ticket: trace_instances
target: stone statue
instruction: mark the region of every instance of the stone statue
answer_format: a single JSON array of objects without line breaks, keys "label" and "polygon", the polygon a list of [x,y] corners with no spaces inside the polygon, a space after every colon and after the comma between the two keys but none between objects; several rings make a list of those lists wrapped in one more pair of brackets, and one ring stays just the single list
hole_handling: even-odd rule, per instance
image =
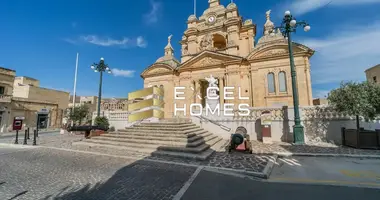
[{"label": "stone statue", "polygon": [[182,48],[182,55],[187,55],[188,51],[188,49],[187,45],[183,45]]},{"label": "stone statue", "polygon": [[210,50],[212,47],[212,36],[208,34],[209,35],[204,36],[201,42],[200,50]]},{"label": "stone statue", "polygon": [[[211,109],[215,109],[216,107],[219,103],[219,98],[217,93],[218,89],[209,89],[208,92],[208,96],[204,97],[206,98],[206,103]],[[210,76],[205,78],[208,82],[209,83],[208,87],[217,87],[218,81],[218,80],[211,75]]]},{"label": "stone statue", "polygon": [[208,87],[217,87],[218,81],[219,80],[215,79],[211,74],[210,77],[208,77],[204,78],[208,81],[209,85]]},{"label": "stone statue", "polygon": [[171,43],[171,39],[173,35],[171,34],[172,35],[168,36],[168,43],[170,44]]},{"label": "stone statue", "polygon": [[266,13],[266,19],[269,20],[270,20],[271,9],[270,11],[269,9]]}]

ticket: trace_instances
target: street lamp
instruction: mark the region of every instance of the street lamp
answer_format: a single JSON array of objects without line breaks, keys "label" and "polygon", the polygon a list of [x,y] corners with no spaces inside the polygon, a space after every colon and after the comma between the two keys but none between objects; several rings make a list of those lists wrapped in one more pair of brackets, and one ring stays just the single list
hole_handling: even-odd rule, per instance
[{"label": "street lamp", "polygon": [[281,26],[276,28],[276,29],[280,29],[280,30],[285,38],[287,38],[288,42],[288,47],[290,63],[291,70],[292,84],[293,99],[294,109],[294,118],[295,124],[293,127],[293,131],[294,143],[297,144],[304,144],[304,128],[301,124],[300,116],[299,111],[299,104],[296,73],[294,62],[292,45],[291,34],[292,32],[296,32],[297,27],[301,26],[303,27],[305,32],[306,32],[310,31],[310,27],[309,24],[303,21],[297,22],[295,18],[292,16],[290,11],[286,11],[283,18]]},{"label": "street lamp", "polygon": [[104,58],[101,58],[99,62],[100,63],[94,63],[91,67],[94,71],[95,72],[100,72],[99,90],[98,98],[97,113],[97,117],[101,116],[100,115],[100,106],[101,100],[102,88],[102,84],[103,72],[111,73],[111,71],[107,64],[104,63]]}]

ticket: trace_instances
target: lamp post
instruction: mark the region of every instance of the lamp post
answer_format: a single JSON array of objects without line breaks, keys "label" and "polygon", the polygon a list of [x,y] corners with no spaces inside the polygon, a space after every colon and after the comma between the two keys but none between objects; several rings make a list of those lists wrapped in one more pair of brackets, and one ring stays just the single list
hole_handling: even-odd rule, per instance
[{"label": "lamp post", "polygon": [[107,64],[104,63],[104,58],[101,58],[99,62],[100,63],[94,63],[91,67],[94,71],[95,72],[99,72],[100,74],[99,89],[98,98],[97,113],[97,117],[101,116],[100,115],[100,106],[101,100],[102,88],[102,84],[103,72],[111,73],[111,71]]},{"label": "lamp post", "polygon": [[290,63],[291,70],[292,86],[292,90],[294,110],[294,119],[295,125],[293,126],[293,130],[294,144],[304,144],[304,128],[301,124],[300,116],[299,111],[299,104],[296,73],[294,62],[292,45],[291,34],[292,32],[296,32],[296,29],[301,26],[303,27],[305,32],[309,32],[310,28],[309,24],[304,21],[297,22],[295,18],[292,16],[290,11],[286,11],[283,18],[281,26],[276,28],[276,29],[280,29],[284,37],[287,38],[288,42],[288,47]]}]

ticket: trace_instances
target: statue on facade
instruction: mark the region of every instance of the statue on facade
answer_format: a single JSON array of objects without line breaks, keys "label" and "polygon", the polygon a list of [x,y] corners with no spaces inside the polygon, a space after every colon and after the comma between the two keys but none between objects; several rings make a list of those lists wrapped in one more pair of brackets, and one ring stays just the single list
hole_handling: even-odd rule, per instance
[{"label": "statue on facade", "polygon": [[172,43],[171,42],[171,39],[173,35],[172,34],[168,36],[168,44]]},{"label": "statue on facade", "polygon": [[207,34],[208,35],[204,36],[200,44],[200,50],[211,50],[212,48],[212,41],[213,39],[211,35]]},{"label": "statue on facade", "polygon": [[271,10],[268,10],[266,13],[266,23],[264,25],[264,35],[268,35],[273,32],[274,28],[274,24],[270,19]]},{"label": "statue on facade", "polygon": [[188,49],[187,45],[183,45],[182,48],[182,55],[187,55],[188,51]]},{"label": "statue on facade", "polygon": [[[211,109],[215,109],[216,107],[219,103],[219,98],[217,92],[219,90],[215,89],[209,89],[208,91],[208,95],[206,97],[206,103]],[[205,78],[205,80],[207,80],[209,84],[208,83],[208,87],[218,87],[218,80],[211,75],[210,76]],[[212,97],[213,98],[208,98],[208,97]]]},{"label": "statue on facade", "polygon": [[217,87],[218,81],[218,80],[211,75],[210,76],[205,78],[205,80],[207,80],[209,84],[208,88],[209,87]]}]

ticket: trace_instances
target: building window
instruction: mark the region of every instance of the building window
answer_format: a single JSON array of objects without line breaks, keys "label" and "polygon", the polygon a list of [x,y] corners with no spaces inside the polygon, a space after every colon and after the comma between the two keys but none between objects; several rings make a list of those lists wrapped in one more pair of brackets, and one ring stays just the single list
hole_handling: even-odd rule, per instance
[{"label": "building window", "polygon": [[280,77],[278,77],[279,81],[279,91],[282,92],[287,92],[286,76],[286,73],[284,71],[280,71],[278,76]]},{"label": "building window", "polygon": [[4,95],[5,91],[5,87],[1,86],[0,87],[0,95]]},{"label": "building window", "polygon": [[376,83],[377,83],[377,77],[375,75],[373,78],[373,82]]},{"label": "building window", "polygon": [[271,93],[275,93],[275,82],[274,73],[269,73],[267,76],[268,88],[268,92]]}]

